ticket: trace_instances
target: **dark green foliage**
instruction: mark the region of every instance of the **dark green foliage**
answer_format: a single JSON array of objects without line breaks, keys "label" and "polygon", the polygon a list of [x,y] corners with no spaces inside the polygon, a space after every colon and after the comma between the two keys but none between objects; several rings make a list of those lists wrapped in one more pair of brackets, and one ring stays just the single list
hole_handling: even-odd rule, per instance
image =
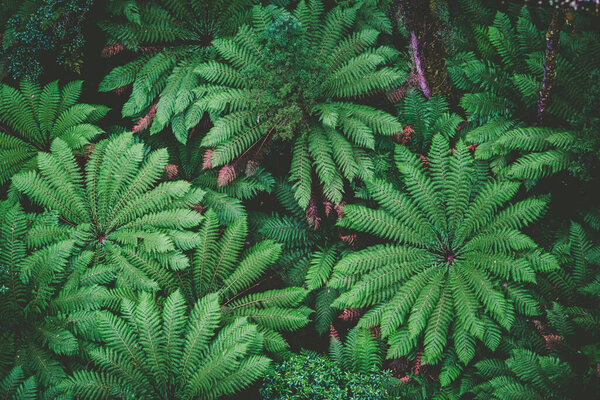
[{"label": "dark green foliage", "polygon": [[573,398],[573,394],[569,388],[573,378],[573,374],[568,364],[553,356],[543,356],[524,349],[515,349],[507,360],[487,359],[479,362],[475,366],[479,374],[477,378],[483,381],[470,390],[475,394],[475,399],[490,399],[505,400],[530,399],[534,400],[539,399],[564,400]]},{"label": "dark green foliage", "polygon": [[399,111],[399,118],[405,126],[409,126],[411,130],[406,130],[400,141],[405,144],[413,150],[423,154],[429,150],[433,136],[438,133],[442,134],[447,140],[454,138],[457,134],[458,129],[463,120],[459,115],[449,112],[449,106],[446,100],[442,96],[436,95],[427,100],[420,92],[412,91],[406,95],[398,107]]},{"label": "dark green foliage", "polygon": [[22,368],[19,366],[13,368],[0,383],[0,392],[7,398],[18,400],[35,399],[38,393],[38,389],[35,378],[31,376],[26,378]]},{"label": "dark green foliage", "polygon": [[92,340],[96,335],[93,320],[95,311],[109,300],[109,291],[100,285],[115,272],[114,268],[101,272],[99,268],[89,269],[93,256],[92,252],[84,251],[73,257],[75,242],[67,237],[61,237],[57,213],[48,213],[37,216],[26,214],[18,204],[3,200],[0,204],[0,285],[2,289],[0,296],[0,376],[14,381],[18,391],[28,392],[46,388],[59,384],[66,375],[65,362],[80,353],[81,339]]},{"label": "dark green foliage", "polygon": [[363,316],[359,325],[368,326],[380,325],[382,334],[390,343],[389,358],[406,356],[417,346],[423,346],[422,363],[434,364],[440,361],[447,346],[455,350],[459,361],[466,364],[475,356],[476,338],[493,350],[497,347],[503,330],[510,331],[516,312],[528,315],[539,315],[539,306],[527,288],[528,284],[536,282],[536,273],[552,271],[559,266],[553,256],[539,250],[533,240],[518,230],[540,217],[547,202],[533,197],[502,208],[516,193],[520,184],[513,182],[481,181],[474,172],[473,161],[464,144],[459,141],[451,157],[448,144],[441,135],[435,135],[428,157],[428,167],[405,147],[397,146],[395,160],[404,184],[403,193],[383,180],[374,179],[366,183],[379,208],[375,209],[353,205],[345,206],[341,225],[380,237],[389,243],[372,246],[344,257],[335,267],[329,286],[347,290],[333,304],[339,307],[370,307],[371,311]]},{"label": "dark green foliage", "polygon": [[257,2],[253,0],[234,0],[224,3],[220,0],[167,0],[139,1],[116,1],[112,8],[115,15],[112,19],[103,22],[101,26],[108,36],[109,44],[106,50],[107,56],[125,49],[135,51],[137,59],[116,68],[106,76],[100,85],[100,91],[109,91],[133,84],[131,95],[123,107],[123,116],[137,116],[147,111],[151,104],[156,104],[156,114],[150,127],[150,133],[157,133],[170,125],[177,139],[184,144],[189,134],[184,123],[184,116],[194,98],[192,90],[198,83],[198,78],[194,73],[195,66],[212,58],[214,52],[211,45],[213,39],[234,34],[240,24],[248,20],[250,7]]},{"label": "dark green foliage", "polygon": [[191,267],[183,273],[181,287],[186,296],[191,299],[198,299],[211,293],[218,293],[221,300],[221,309],[225,321],[240,317],[244,317],[256,324],[265,336],[264,341],[265,348],[272,352],[280,352],[286,349],[288,345],[280,332],[297,330],[308,323],[308,317],[313,311],[301,305],[306,296],[306,290],[300,287],[291,287],[280,289],[260,290],[269,267],[275,263],[281,254],[282,246],[270,240],[264,240],[244,249],[248,230],[246,219],[242,218],[232,222],[221,234],[217,214],[210,209],[205,214],[205,219],[198,233],[199,239],[191,261]]},{"label": "dark green foliage", "polygon": [[11,18],[0,18],[2,25],[0,55],[0,77],[7,75],[16,80],[23,78],[37,80],[44,72],[44,65],[55,64],[73,72],[80,73],[83,54],[84,40],[82,32],[82,26],[93,2],[92,0],[24,0],[18,3],[8,0],[7,12],[13,11]]},{"label": "dark green foliage", "polygon": [[549,303],[546,310],[547,321],[541,328],[547,346],[573,363],[577,373],[578,389],[590,396],[594,390],[596,397],[600,392],[600,385],[594,383],[597,367],[600,360],[600,349],[596,339],[600,334],[600,313],[597,305],[600,298],[600,248],[597,241],[597,236],[586,234],[583,227],[572,221],[567,234],[556,242],[553,250],[560,263],[562,268],[549,274],[546,281],[540,282],[540,290]]},{"label": "dark green foliage", "polygon": [[373,333],[366,329],[357,327],[351,330],[343,343],[339,338],[332,334],[329,353],[331,357],[343,371],[365,374],[376,372],[382,369],[383,349],[380,342],[375,337]]},{"label": "dark green foliage", "polygon": [[198,226],[203,217],[190,207],[200,202],[204,192],[185,181],[159,182],[169,156],[165,149],[156,150],[146,155],[145,146],[141,143],[135,143],[131,134],[125,133],[97,143],[82,170],[66,142],[59,138],[53,141],[50,153],[38,153],[38,171],[31,171],[14,176],[13,185],[40,205],[57,211],[61,221],[57,228],[60,235],[73,238],[78,252],[89,251],[94,253],[93,264],[97,267],[107,264],[117,266],[116,286],[154,291],[161,288],[174,292],[177,287],[176,272],[189,267],[189,261],[185,251],[195,248],[200,242],[200,235],[187,229]]},{"label": "dark green foliage", "polygon": [[37,162],[36,156],[39,151],[49,152],[53,139],[60,138],[72,149],[81,149],[103,131],[95,125],[109,110],[103,106],[77,103],[82,87],[82,81],[69,82],[60,89],[57,80],[43,87],[30,81],[22,80],[19,90],[5,84],[0,84],[0,185],[4,184],[12,176],[18,172],[33,169]]},{"label": "dark green foliage", "polygon": [[375,135],[393,135],[403,128],[393,116],[374,107],[361,104],[356,99],[391,87],[401,81],[403,74],[385,65],[396,55],[396,51],[386,46],[375,47],[379,32],[371,28],[354,29],[358,6],[344,9],[338,7],[325,14],[321,0],[301,1],[293,13],[270,7],[253,9],[253,25],[241,28],[234,38],[214,40],[213,44],[218,54],[225,61],[211,61],[199,65],[195,71],[210,84],[199,86],[196,91],[198,99],[186,116],[187,128],[195,126],[206,111],[215,119],[215,124],[202,141],[202,145],[215,148],[209,155],[212,167],[222,166],[243,156],[257,154],[272,141],[293,142],[290,176],[295,188],[295,197],[302,208],[306,208],[310,200],[314,169],[326,199],[339,204],[344,192],[344,180],[368,177],[372,168],[366,150],[374,149]]},{"label": "dark green foliage", "polygon": [[486,21],[484,25],[472,24],[472,38],[464,44],[469,50],[457,54],[449,64],[450,75],[457,88],[468,92],[461,98],[461,105],[466,111],[470,119],[484,124],[466,136],[469,142],[478,144],[476,157],[491,160],[494,173],[532,182],[561,171],[566,171],[583,180],[589,180],[592,169],[590,162],[597,162],[598,140],[590,136],[590,129],[598,130],[598,119],[597,108],[589,106],[598,102],[597,66],[600,62],[600,36],[594,31],[576,32],[573,25],[567,25],[560,35],[560,49],[556,70],[556,77],[551,92],[544,125],[550,122],[554,127],[521,127],[519,120],[531,122],[535,120],[535,114],[544,73],[546,43],[545,39],[547,24],[536,25],[527,8],[522,8],[517,16],[498,12],[492,21]]},{"label": "dark green foliage", "polygon": [[282,255],[276,263],[276,270],[287,285],[296,286],[304,286],[311,293],[309,299],[310,304],[314,304],[315,314],[313,318],[317,332],[321,334],[327,332],[337,313],[330,305],[340,293],[336,290],[326,286],[335,265],[339,259],[350,251],[353,240],[352,236],[344,236],[344,232],[335,226],[341,211],[340,206],[326,202],[323,206],[325,214],[323,218],[313,219],[307,222],[307,215],[295,201],[293,188],[288,182],[278,181],[274,191],[279,203],[284,207],[284,212],[275,212],[271,214],[255,213],[251,216],[251,231],[260,239],[267,239],[275,241],[283,245]]},{"label": "dark green foliage", "polygon": [[[0,0],[0,79],[22,78],[18,89],[0,82],[0,399],[70,400],[81,399],[292,399],[356,400],[600,399],[600,211],[595,194],[600,163],[600,5],[571,10],[568,4],[483,0]],[[68,81],[81,68],[86,84]]]},{"label": "dark green foliage", "polygon": [[165,299],[163,305],[159,306],[149,293],[143,291],[138,302],[123,299],[120,316],[109,312],[97,313],[97,325],[104,344],[90,349],[89,355],[96,369],[83,369],[75,371],[60,387],[77,398],[93,399],[128,399],[133,398],[156,399],[215,399],[223,395],[233,394],[256,381],[269,368],[270,360],[261,353],[263,346],[263,336],[254,325],[242,318],[223,325],[218,295],[212,294],[198,300],[189,313],[184,299],[180,292],[176,291]]},{"label": "dark green foliage", "polygon": [[307,353],[300,355],[294,355],[288,360],[276,366],[273,374],[266,378],[260,392],[265,400],[370,400],[382,400],[393,399],[387,390],[391,380],[389,373],[381,372],[368,374],[352,372],[342,369],[335,363],[322,356]]},{"label": "dark green foliage", "polygon": [[200,137],[194,137],[184,145],[178,142],[172,144],[169,148],[170,162],[177,167],[177,177],[190,181],[195,185],[203,187],[206,191],[202,204],[214,210],[223,224],[227,225],[238,219],[247,217],[243,202],[253,199],[262,193],[271,193],[275,183],[273,176],[255,163],[251,164],[238,176],[236,171],[232,170],[233,175],[224,176],[215,170],[207,169],[203,166],[203,155],[200,143]]}]

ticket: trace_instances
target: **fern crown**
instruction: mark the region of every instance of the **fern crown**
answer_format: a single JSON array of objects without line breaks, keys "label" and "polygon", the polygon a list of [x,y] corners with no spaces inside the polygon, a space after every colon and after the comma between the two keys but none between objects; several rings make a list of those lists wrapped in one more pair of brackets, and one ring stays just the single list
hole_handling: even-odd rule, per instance
[{"label": "fern crown", "polygon": [[388,88],[402,80],[402,73],[385,65],[397,54],[395,50],[385,46],[375,47],[380,32],[370,28],[355,31],[356,7],[344,9],[337,7],[325,14],[322,1],[301,1],[292,14],[282,9],[257,7],[253,8],[253,25],[241,28],[234,38],[213,40],[213,46],[224,61],[209,61],[198,66],[195,71],[209,83],[196,88],[198,100],[186,115],[187,128],[195,126],[206,111],[215,119],[215,125],[204,138],[202,145],[215,148],[210,155],[212,167],[221,166],[247,154],[259,153],[271,140],[293,141],[291,176],[295,184],[297,202],[305,209],[309,202],[313,168],[324,187],[325,197],[338,204],[344,191],[344,180],[368,176],[371,166],[364,149],[374,149],[376,135],[391,135],[401,130],[402,126],[392,115],[370,106],[360,104],[352,100]]},{"label": "fern crown", "polygon": [[[148,112],[153,104],[157,109],[150,128],[150,134],[158,133],[170,125],[174,134],[180,141],[185,142],[189,131],[185,129],[184,116],[194,98],[192,90],[199,82],[193,71],[196,65],[209,59],[214,55],[210,44],[213,39],[233,34],[240,25],[249,19],[250,9],[257,1],[253,0],[233,0],[224,2],[220,0],[152,0],[139,5],[135,2],[114,2],[110,9],[115,18],[101,23],[101,27],[106,33],[109,39],[109,45],[106,49],[108,56],[126,49],[136,52],[137,56],[133,61],[113,69],[102,81],[99,88],[102,91],[120,90],[127,86],[132,85],[131,93],[122,110],[123,116],[134,117]],[[118,7],[119,3],[126,7]]]},{"label": "fern crown", "polygon": [[129,398],[164,399],[214,399],[231,394],[251,384],[265,373],[271,361],[261,353],[263,346],[263,338],[256,326],[242,318],[223,325],[218,296],[211,294],[197,301],[189,313],[183,296],[177,291],[166,298],[161,308],[148,292],[141,293],[139,301],[123,300],[120,316],[109,312],[100,312],[97,316],[97,324],[105,345],[92,349],[88,354],[98,370],[78,370],[60,386],[73,396],[91,399]]},{"label": "fern crown", "polygon": [[519,184],[512,182],[482,181],[477,179],[472,159],[464,143],[459,142],[451,157],[448,142],[440,135],[435,135],[427,159],[428,167],[405,147],[397,146],[395,160],[405,188],[404,193],[382,180],[374,179],[367,183],[370,194],[380,207],[375,209],[354,205],[345,206],[341,225],[377,236],[391,243],[372,246],[346,256],[336,265],[330,286],[349,290],[337,299],[334,305],[348,307],[371,307],[371,311],[363,316],[359,325],[366,326],[380,325],[382,334],[390,343],[388,358],[406,355],[423,340],[422,362],[432,364],[440,360],[451,336],[454,340],[453,348],[461,362],[468,363],[474,355],[476,338],[492,349],[498,345],[502,329],[510,330],[516,311],[528,315],[539,315],[539,306],[525,285],[536,281],[536,272],[557,269],[557,262],[551,255],[540,252],[535,243],[518,229],[537,219],[544,211],[546,202],[541,199],[526,199],[498,210],[516,194]]},{"label": "fern crown", "polygon": [[[66,376],[66,361],[78,353],[82,340],[95,339],[94,328],[89,326],[96,310],[105,304],[108,298],[108,290],[100,285],[113,271],[100,272],[96,269],[89,269],[94,253],[85,251],[72,258],[75,248],[74,241],[57,235],[49,235],[46,241],[40,242],[40,237],[55,230],[58,224],[58,216],[55,212],[45,213],[38,216],[26,214],[20,205],[4,200],[0,204],[0,282],[5,285],[0,289],[0,374],[7,379],[3,386],[9,385],[13,378],[15,382],[22,382],[24,391],[47,388],[60,383]],[[12,390],[5,386],[6,394]]]},{"label": "fern crown", "polygon": [[189,260],[183,252],[195,247],[199,241],[198,234],[187,230],[198,225],[203,217],[189,207],[194,204],[199,203],[204,192],[184,181],[159,182],[168,159],[167,151],[162,149],[151,152],[146,156],[144,144],[135,142],[131,134],[127,133],[97,143],[85,167],[82,171],[68,145],[62,139],[55,139],[51,147],[51,154],[42,153],[38,154],[38,171],[31,171],[13,177],[13,183],[17,189],[28,195],[33,201],[49,209],[57,211],[64,223],[60,227],[62,235],[75,238],[79,249],[95,252],[97,263],[113,264],[120,267],[119,284],[126,283],[135,288],[150,290],[175,285],[173,272],[189,267]]}]

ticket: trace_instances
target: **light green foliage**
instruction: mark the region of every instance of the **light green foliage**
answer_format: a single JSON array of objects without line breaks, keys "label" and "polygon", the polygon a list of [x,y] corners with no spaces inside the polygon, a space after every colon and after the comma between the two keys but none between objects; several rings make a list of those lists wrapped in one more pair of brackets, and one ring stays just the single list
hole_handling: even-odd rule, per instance
[{"label": "light green foliage", "polygon": [[70,148],[81,149],[103,131],[94,124],[104,116],[109,109],[103,106],[77,103],[82,87],[82,81],[73,81],[60,88],[56,80],[43,87],[38,84],[23,79],[18,90],[0,82],[0,186],[8,181],[13,174],[35,168],[37,162],[36,157],[39,151],[49,152],[52,141],[56,138],[63,140]]},{"label": "light green foliage", "polygon": [[390,344],[388,358],[406,356],[417,346],[423,346],[422,363],[435,364],[441,360],[447,347],[455,351],[459,361],[466,364],[474,357],[477,338],[493,350],[498,345],[502,332],[510,330],[516,312],[527,315],[540,315],[538,303],[527,289],[527,284],[536,282],[536,272],[549,272],[558,267],[555,258],[539,250],[533,240],[518,230],[540,217],[547,203],[542,199],[530,198],[505,207],[518,189],[519,183],[477,179],[471,157],[464,143],[459,141],[451,156],[447,141],[440,135],[435,135],[428,157],[429,168],[405,147],[397,146],[395,160],[405,188],[402,192],[385,181],[374,179],[366,184],[379,207],[375,209],[354,205],[345,206],[341,225],[379,237],[386,242],[347,255],[335,267],[329,286],[347,290],[333,304],[339,307],[369,307],[373,310],[359,322],[359,326],[380,325],[382,334]]},{"label": "light green foliage", "polygon": [[154,101],[158,100],[156,107],[156,115],[150,128],[150,133],[158,133],[170,124],[176,137],[184,142],[189,133],[180,122],[193,100],[192,90],[198,83],[198,78],[193,72],[196,65],[211,58],[213,51],[211,45],[213,39],[233,34],[241,23],[248,20],[250,7],[257,2],[253,0],[234,0],[225,2],[218,0],[169,0],[118,2],[110,7],[115,17],[100,24],[108,37],[109,44],[120,45],[139,54],[136,59],[111,71],[100,84],[100,91],[110,91],[133,83],[132,93],[123,108],[123,116],[136,116],[146,111]]},{"label": "light green foliage", "polygon": [[83,171],[65,141],[56,138],[51,147],[51,153],[38,153],[38,170],[13,176],[13,185],[35,202],[58,213],[65,236],[73,238],[77,247],[77,252],[89,251],[94,253],[94,265],[111,264],[118,267],[115,284],[119,287],[154,291],[160,288],[174,291],[177,286],[175,271],[187,268],[190,262],[184,252],[194,248],[201,242],[198,234],[187,229],[197,227],[203,217],[191,209],[191,205],[199,203],[204,192],[185,181],[159,182],[168,159],[167,150],[161,149],[145,154],[145,145],[134,142],[131,134],[125,133],[97,143]]},{"label": "light green foliage", "polygon": [[184,298],[178,290],[165,299],[163,304],[159,306],[150,293],[142,292],[138,301],[123,300],[120,315],[101,311],[97,315],[97,324],[104,344],[88,350],[95,369],[77,369],[60,387],[77,398],[94,399],[126,399],[133,398],[156,399],[214,399],[237,392],[251,384],[267,371],[271,360],[261,354],[264,340],[256,326],[241,317],[223,325],[218,295],[212,294],[199,299],[189,313]]},{"label": "light green foliage", "polygon": [[388,46],[375,46],[380,33],[372,28],[354,29],[358,6],[344,9],[337,7],[325,14],[321,0],[301,1],[292,13],[272,7],[254,7],[252,26],[243,26],[233,38],[215,40],[213,44],[222,61],[211,61],[199,65],[195,71],[209,83],[196,88],[197,100],[186,116],[187,128],[195,126],[206,111],[216,122],[203,140],[202,145],[215,148],[211,155],[212,167],[221,166],[251,151],[259,151],[267,142],[280,140],[292,142],[292,161],[290,173],[298,203],[304,208],[309,204],[314,169],[326,197],[334,203],[340,203],[344,190],[344,180],[368,177],[372,168],[365,150],[374,149],[375,135],[393,135],[403,128],[395,117],[374,107],[360,104],[358,98],[389,88],[401,82],[403,74],[387,65],[397,52]]},{"label": "light green foliage", "polygon": [[248,226],[245,218],[239,219],[229,225],[220,234],[219,221],[215,213],[210,208],[205,215],[205,220],[199,231],[199,242],[192,257],[191,266],[182,283],[183,291],[189,299],[198,299],[210,293],[218,293],[222,303],[222,311],[226,320],[243,317],[256,324],[265,337],[265,348],[272,352],[283,352],[288,346],[280,332],[293,331],[305,326],[312,311],[302,304],[307,294],[306,290],[300,287],[291,287],[279,289],[260,290],[268,270],[277,260],[281,254],[282,245],[270,240],[261,241],[245,249]]}]

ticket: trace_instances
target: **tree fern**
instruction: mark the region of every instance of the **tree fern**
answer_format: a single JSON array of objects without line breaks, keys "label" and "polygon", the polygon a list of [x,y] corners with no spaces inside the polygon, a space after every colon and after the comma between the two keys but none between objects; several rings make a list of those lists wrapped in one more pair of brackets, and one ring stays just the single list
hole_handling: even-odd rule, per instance
[{"label": "tree fern", "polygon": [[[519,184],[514,182],[480,181],[474,173],[473,161],[464,143],[459,142],[451,157],[448,144],[441,135],[435,135],[428,157],[428,168],[404,147],[397,146],[395,159],[406,190],[402,192],[385,182],[375,179],[368,182],[368,188],[380,208],[375,209],[353,205],[345,206],[341,225],[377,236],[389,243],[372,246],[344,257],[335,267],[329,286],[347,290],[333,304],[339,307],[373,307],[372,317],[358,325],[365,326],[380,325],[382,334],[392,344],[387,357],[399,357],[405,355],[417,346],[423,345],[422,363],[433,364],[439,361],[448,345],[453,347],[462,363],[471,361],[476,338],[492,349],[497,345],[490,332],[510,329],[516,312],[532,315],[539,314],[538,304],[524,286],[536,281],[536,272],[547,272],[558,267],[555,258],[541,252],[530,238],[518,230],[540,216],[545,208],[545,200],[527,199],[500,210],[516,193]],[[448,343],[449,336],[455,340],[453,344]]]},{"label": "tree fern", "polygon": [[94,255],[94,265],[108,264],[118,266],[116,281],[118,286],[148,290],[156,290],[160,288],[176,290],[175,272],[189,267],[189,261],[184,251],[194,248],[201,242],[198,234],[187,230],[198,225],[203,217],[190,207],[200,202],[204,192],[185,181],[178,181],[158,183],[169,156],[164,148],[145,155],[145,147],[142,143],[135,144],[131,134],[125,133],[96,144],[84,169],[80,168],[68,145],[62,139],[55,139],[51,147],[52,153],[39,153],[38,158],[39,172],[31,171],[13,177],[13,184],[35,202],[58,213],[63,228],[74,237],[78,251],[91,251]]},{"label": "tree fern", "polygon": [[358,6],[344,9],[337,7],[325,14],[321,0],[301,1],[292,14],[270,7],[253,9],[253,25],[242,27],[234,38],[215,40],[213,44],[222,61],[211,61],[199,65],[195,72],[210,83],[197,88],[198,99],[185,118],[188,128],[197,124],[201,116],[207,111],[215,120],[215,125],[204,138],[202,144],[212,148],[210,158],[212,167],[221,166],[249,153],[257,154],[272,141],[282,140],[292,143],[291,177],[295,187],[295,196],[301,207],[306,208],[310,200],[313,169],[321,185],[326,198],[338,204],[344,192],[344,181],[367,176],[370,169],[368,158],[362,157],[365,149],[373,149],[375,135],[392,135],[403,128],[393,116],[375,108],[357,103],[355,99],[389,88],[401,80],[402,73],[385,65],[396,55],[395,50],[385,46],[375,47],[379,32],[370,28],[353,30]]},{"label": "tree fern", "polygon": [[288,346],[280,332],[291,331],[301,328],[308,323],[308,317],[312,311],[302,304],[306,296],[306,290],[299,287],[291,287],[280,289],[259,290],[266,280],[264,275],[277,260],[281,254],[282,246],[270,240],[264,240],[244,249],[248,228],[245,218],[239,219],[228,226],[220,234],[219,221],[215,212],[210,209],[205,213],[205,221],[199,231],[200,241],[192,256],[191,267],[182,278],[184,292],[189,299],[197,299],[214,292],[219,294],[224,320],[228,321],[236,318],[243,317],[256,324],[265,336],[265,349],[276,353],[285,350]]},{"label": "tree fern", "polygon": [[[577,351],[586,344],[592,344],[589,339],[600,335],[600,315],[595,306],[600,296],[600,248],[586,233],[581,225],[572,221],[567,234],[555,243],[553,251],[561,264],[562,268],[551,272],[540,286],[540,290],[550,302],[546,311],[548,322],[548,330],[553,334],[558,334],[560,341],[573,351]],[[590,365],[596,361],[592,359]]]},{"label": "tree fern", "polygon": [[131,95],[123,108],[123,116],[138,116],[147,112],[154,102],[156,109],[149,127],[151,133],[157,133],[170,125],[176,137],[185,144],[188,134],[187,129],[176,121],[182,117],[188,109],[193,99],[192,89],[198,84],[198,78],[193,72],[196,65],[211,58],[212,50],[211,43],[213,39],[233,34],[241,23],[248,20],[250,16],[250,7],[257,2],[253,0],[235,0],[224,4],[217,0],[154,0],[149,2],[132,1],[125,7],[112,6],[108,10],[113,12],[113,18],[102,22],[101,27],[107,35],[109,42],[104,52],[108,55],[113,55],[125,49],[133,52],[138,56],[134,60],[111,71],[100,84],[100,91],[109,91],[133,84]]},{"label": "tree fern", "polygon": [[35,83],[23,79],[19,90],[0,83],[0,185],[4,184],[10,177],[18,172],[33,169],[36,164],[36,156],[39,151],[49,152],[52,141],[56,138],[60,138],[72,149],[81,149],[103,131],[94,124],[105,115],[108,109],[103,106],[77,103],[82,87],[82,81],[73,81],[60,88],[57,81],[42,87]]},{"label": "tree fern", "polygon": [[123,300],[120,316],[105,311],[97,314],[98,329],[105,345],[90,349],[89,354],[95,368],[77,370],[62,383],[61,388],[73,396],[89,399],[129,398],[162,399],[214,399],[237,392],[256,381],[269,368],[270,360],[262,354],[264,337],[255,326],[242,317],[223,324],[218,295],[211,294],[199,299],[189,313],[183,296],[178,290],[166,298],[161,307],[148,291],[141,293],[138,302]]},{"label": "tree fern", "polygon": [[[535,120],[537,111],[536,106],[544,75],[544,52],[546,48],[544,37],[549,21],[545,15],[538,18],[544,22],[541,26],[537,25],[528,8],[523,7],[514,14],[497,12],[493,19],[489,19],[472,24],[469,20],[455,26],[457,30],[466,25],[470,31],[471,39],[465,41],[461,50],[449,63],[450,77],[459,89],[469,92],[463,99],[462,103],[473,118],[485,119],[498,112],[507,113],[520,119],[531,121]],[[576,33],[562,31],[560,35],[561,44],[556,69],[556,79],[553,85],[550,105],[546,111],[556,119],[570,123],[577,119],[581,111],[577,109],[578,97],[588,89],[586,83],[589,79],[600,54],[597,48],[597,33],[589,31]],[[505,104],[501,107],[492,107],[501,99]],[[487,102],[490,106],[483,106],[482,100]],[[496,102],[491,101],[495,95]],[[576,66],[583,66],[579,70]]]},{"label": "tree fern", "polygon": [[60,228],[57,213],[48,213],[36,216],[26,214],[19,205],[8,201],[0,202],[0,270],[5,272],[0,278],[0,284],[4,289],[0,296],[0,323],[2,346],[0,374],[5,383],[3,393],[10,393],[18,398],[37,393],[56,385],[66,376],[66,366],[78,353],[82,339],[91,340],[95,338],[94,327],[88,324],[94,312],[109,300],[109,291],[100,285],[115,274],[115,268],[108,268],[100,273],[99,268],[88,269],[93,257],[93,252],[85,251],[76,256],[70,257],[75,251],[75,242],[65,236],[65,229]]},{"label": "tree fern", "polygon": [[[598,64],[600,54],[597,32],[566,32],[557,28],[550,43],[560,39],[560,47],[556,52],[556,65],[546,65],[544,34],[548,25],[538,26],[527,8],[523,7],[518,14],[498,12],[495,17],[484,25],[472,25],[472,34],[475,40],[465,41],[465,49],[449,62],[450,76],[458,88],[468,92],[461,98],[461,105],[466,111],[470,120],[483,125],[482,129],[494,133],[486,137],[478,133],[468,136],[469,142],[478,144],[477,157],[491,161],[495,173],[524,180],[531,184],[543,178],[565,170],[583,180],[590,180],[590,163],[596,162],[598,143],[589,133],[597,127],[597,107],[588,105],[597,103],[598,85],[590,84],[599,73],[593,65]],[[558,128],[533,127],[499,130],[499,125],[514,119],[513,125],[522,125],[518,120],[533,122],[540,118],[541,111],[549,116],[545,120]],[[547,74],[557,75],[551,84],[547,80]],[[548,17],[544,13],[539,19],[546,22]],[[544,102],[539,102],[542,86]]]}]

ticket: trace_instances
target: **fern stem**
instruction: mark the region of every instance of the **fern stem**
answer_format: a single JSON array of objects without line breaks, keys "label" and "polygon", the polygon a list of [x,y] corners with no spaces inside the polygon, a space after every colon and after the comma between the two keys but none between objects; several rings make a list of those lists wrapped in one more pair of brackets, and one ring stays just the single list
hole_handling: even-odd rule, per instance
[{"label": "fern stem", "polygon": [[410,39],[412,53],[415,65],[417,72],[417,78],[422,91],[424,95],[428,98],[431,96],[431,93],[426,80],[424,71],[418,50],[418,42],[417,37],[415,31],[412,31],[411,34],[411,41]]},{"label": "fern stem", "polygon": [[544,68],[544,75],[543,82],[538,103],[538,111],[537,118],[538,124],[541,124],[545,112],[549,102],[551,92],[555,78],[556,72],[556,67],[559,48],[560,32],[565,22],[565,14],[564,10],[559,8],[554,13],[546,35],[547,43]]}]

